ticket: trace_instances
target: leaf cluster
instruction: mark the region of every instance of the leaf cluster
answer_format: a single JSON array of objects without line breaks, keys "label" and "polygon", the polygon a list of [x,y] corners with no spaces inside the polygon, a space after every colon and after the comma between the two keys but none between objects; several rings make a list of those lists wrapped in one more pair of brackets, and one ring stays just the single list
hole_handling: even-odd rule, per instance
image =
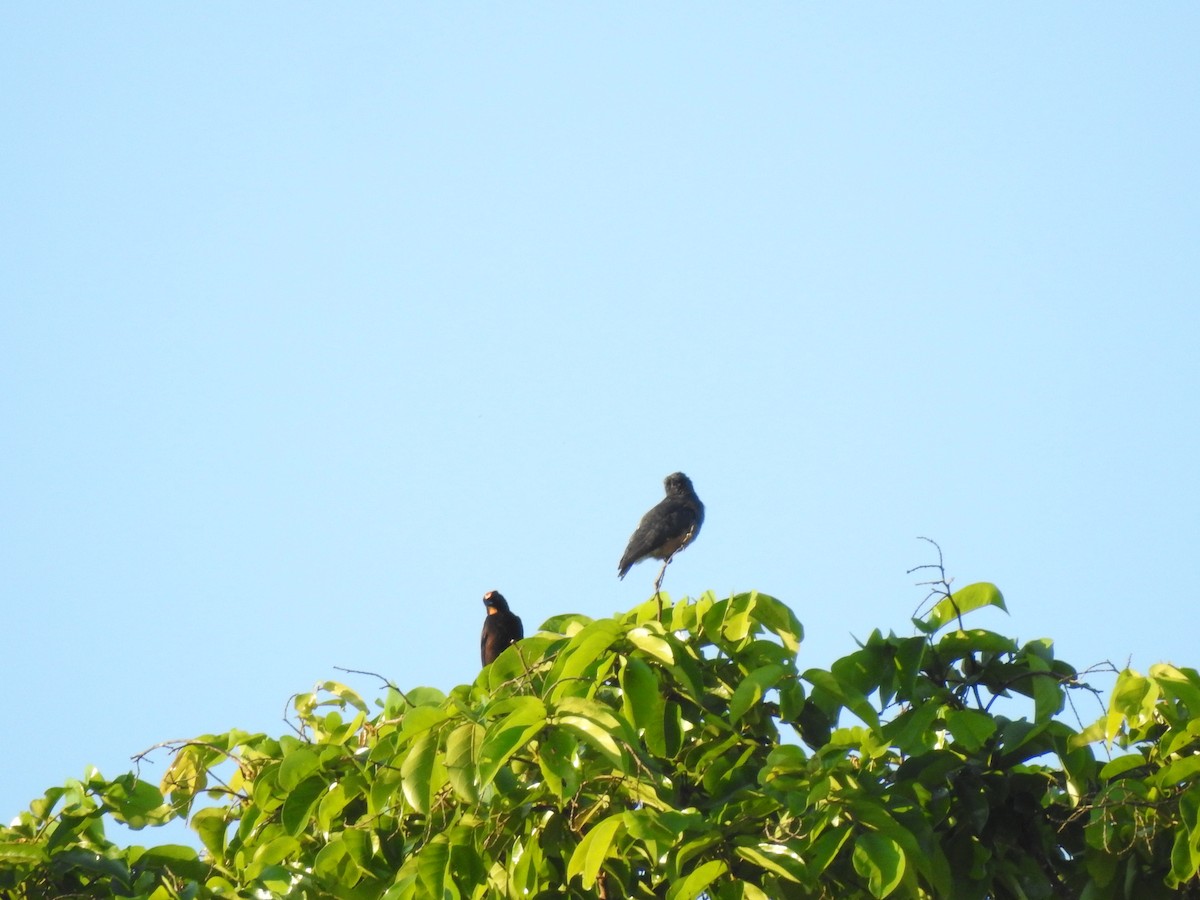
[{"label": "leaf cluster", "polygon": [[[343,684],[328,681],[293,699],[294,733],[277,737],[234,731],[170,744],[171,764],[157,787],[129,773],[109,781],[95,771],[48,792],[0,834],[0,888],[13,897],[216,897],[477,898],[490,897],[721,898],[1137,898],[1196,894],[1200,867],[1200,678],[1195,671],[1157,665],[1148,675],[1120,672],[1109,706],[1092,726],[1074,728],[1062,717],[1074,692],[1093,693],[1045,640],[1019,643],[996,632],[962,627],[963,616],[1004,602],[995,586],[977,583],[943,598],[910,636],[875,633],[828,669],[797,667],[803,628],[787,605],[759,592],[668,603],[660,622],[653,601],[617,617],[558,616],[453,691],[390,688],[374,707]],[[106,818],[142,828],[186,816],[203,846],[120,847],[104,835]]]}]

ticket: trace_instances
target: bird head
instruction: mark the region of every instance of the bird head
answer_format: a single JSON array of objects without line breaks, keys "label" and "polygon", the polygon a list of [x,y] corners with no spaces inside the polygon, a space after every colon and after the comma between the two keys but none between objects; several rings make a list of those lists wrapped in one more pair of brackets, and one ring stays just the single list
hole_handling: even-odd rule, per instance
[{"label": "bird head", "polygon": [[676,495],[693,493],[694,489],[690,480],[686,475],[681,472],[676,472],[667,476],[664,480],[664,487],[668,495]]},{"label": "bird head", "polygon": [[497,591],[492,590],[486,593],[483,598],[483,602],[488,608],[489,614],[498,611],[508,611],[508,605],[506,599]]}]

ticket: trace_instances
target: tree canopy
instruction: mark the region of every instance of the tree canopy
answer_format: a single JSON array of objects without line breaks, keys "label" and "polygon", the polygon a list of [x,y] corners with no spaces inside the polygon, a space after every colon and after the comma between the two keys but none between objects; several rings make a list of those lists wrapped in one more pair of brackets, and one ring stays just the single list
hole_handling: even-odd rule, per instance
[{"label": "tree canopy", "polygon": [[[333,680],[291,700],[293,734],[212,733],[165,746],[170,763],[158,786],[132,772],[108,779],[95,770],[48,791],[0,833],[0,890],[15,898],[72,897],[205,898],[211,897],[386,898],[580,897],[751,900],[770,898],[1133,898],[1200,895],[1200,674],[1161,663],[1143,674],[1123,670],[1097,720],[1086,725],[1073,698],[1094,696],[1080,671],[1055,658],[1050,640],[1018,641],[962,622],[980,607],[1005,605],[998,588],[982,582],[943,595],[908,637],[874,632],[827,669],[799,667],[802,626],[786,604],[758,592],[666,603],[660,622],[654,600],[616,617],[556,616],[482,670],[474,682],[448,691],[385,685],[374,704]],[[106,819],[143,829],[186,816],[202,845],[120,846],[105,834]]]}]

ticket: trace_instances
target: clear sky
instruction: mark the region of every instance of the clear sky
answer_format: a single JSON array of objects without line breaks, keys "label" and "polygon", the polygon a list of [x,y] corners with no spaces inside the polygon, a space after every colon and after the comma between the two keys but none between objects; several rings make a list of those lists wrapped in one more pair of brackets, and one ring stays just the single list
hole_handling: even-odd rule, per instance
[{"label": "clear sky", "polygon": [[334,667],[377,671],[400,685],[449,687],[476,677],[484,591],[501,589],[530,631],[554,613],[613,614],[649,598],[657,565],[643,564],[621,583],[615,568],[630,532],[675,469],[688,473],[708,508],[702,535],[671,566],[665,588],[676,596],[761,589],[791,604],[808,630],[801,664],[826,666],[875,628],[906,634],[924,592],[905,571],[933,559],[920,534],[940,541],[957,584],[994,580],[1012,611],[979,613],[974,622],[1025,639],[1050,637],[1071,663],[1200,664],[1192,580],[1200,534],[1197,403],[1200,380],[1200,8],[1193,4],[418,4],[7,4],[0,8],[0,284],[0,604],[0,656],[8,679],[0,757],[0,819],[91,763],[114,776],[150,744],[234,727],[280,733],[288,695],[336,677],[375,697],[376,681]]}]

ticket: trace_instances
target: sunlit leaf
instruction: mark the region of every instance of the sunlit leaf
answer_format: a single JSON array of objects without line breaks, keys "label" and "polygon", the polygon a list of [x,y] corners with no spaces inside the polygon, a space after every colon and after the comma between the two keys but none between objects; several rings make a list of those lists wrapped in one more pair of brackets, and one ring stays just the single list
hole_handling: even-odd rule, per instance
[{"label": "sunlit leaf", "polygon": [[668,665],[675,663],[674,653],[670,645],[664,638],[650,632],[647,627],[642,626],[631,629],[626,635],[634,646],[651,656]]},{"label": "sunlit leaf", "polygon": [[46,853],[44,848],[36,844],[6,841],[0,843],[0,864],[18,865],[23,864],[37,864],[46,859]]},{"label": "sunlit leaf", "polygon": [[426,731],[413,743],[404,759],[401,769],[401,781],[404,797],[411,806],[420,813],[428,812],[431,799],[434,758],[437,747],[437,738],[435,734]]},{"label": "sunlit leaf", "polygon": [[1003,596],[1000,591],[994,584],[979,582],[964,587],[938,602],[922,623],[929,632],[937,631],[948,623],[953,622],[973,611],[990,606],[1007,611]]},{"label": "sunlit leaf", "polygon": [[783,665],[769,664],[747,674],[738,685],[730,701],[729,711],[731,722],[737,722],[754,706],[759,703],[766,691],[774,687],[785,672]]},{"label": "sunlit leaf", "polygon": [[341,701],[364,713],[369,712],[369,707],[356,692],[340,682],[332,681],[324,681],[318,686],[318,690],[335,695]]},{"label": "sunlit leaf", "polygon": [[717,879],[728,872],[728,864],[722,860],[710,860],[693,869],[685,878],[671,885],[667,893],[667,900],[694,900]]},{"label": "sunlit leaf", "polygon": [[939,714],[939,707],[933,703],[925,703],[914,707],[909,708],[883,727],[883,735],[903,753],[914,754],[929,750],[937,740],[932,727]]},{"label": "sunlit leaf", "polygon": [[610,854],[615,837],[623,826],[623,818],[620,813],[604,819],[587,832],[576,847],[570,858],[567,869],[567,879],[571,880],[579,876],[584,890],[591,890],[595,885],[599,871],[604,861]]},{"label": "sunlit leaf", "polygon": [[[443,889],[447,880],[447,869],[450,857],[448,839],[443,835],[439,835],[423,847],[416,856],[419,879],[425,892],[422,896],[432,898],[444,898]],[[451,897],[456,895],[451,893]]]},{"label": "sunlit leaf", "polygon": [[610,619],[603,619],[591,623],[582,628],[559,652],[557,660],[549,676],[550,682],[561,682],[578,677],[615,643],[623,633],[622,626]]},{"label": "sunlit leaf", "polygon": [[756,844],[743,844],[736,847],[737,855],[750,862],[791,882],[800,883],[806,879],[806,871],[803,859],[796,851],[782,844],[760,843]]},{"label": "sunlit leaf", "polygon": [[623,691],[623,709],[626,716],[642,733],[647,749],[659,756],[666,755],[666,743],[664,729],[664,699],[658,677],[650,666],[637,657],[631,657],[624,661],[619,680]]},{"label": "sunlit leaf", "polygon": [[224,851],[226,830],[227,825],[224,810],[214,807],[199,810],[191,816],[190,825],[198,834],[204,847],[216,858],[220,858]]},{"label": "sunlit leaf", "polygon": [[950,709],[945,712],[944,717],[947,728],[956,742],[969,751],[977,751],[996,732],[997,724],[993,717],[983,712],[969,709],[963,710]]},{"label": "sunlit leaf", "polygon": [[879,730],[878,715],[865,696],[851,687],[843,684],[829,672],[818,669],[810,669],[803,673],[802,677],[844,707],[848,709],[873,728]]},{"label": "sunlit leaf", "polygon": [[905,859],[900,846],[893,840],[883,835],[871,831],[858,836],[854,844],[853,857],[854,868],[862,876],[867,879],[868,889],[874,898],[883,898],[892,893],[900,883],[904,873]]},{"label": "sunlit leaf", "polygon": [[310,774],[320,767],[320,759],[317,753],[311,749],[302,747],[289,752],[281,762],[277,778],[278,785],[282,791],[291,791]]},{"label": "sunlit leaf", "polygon": [[465,722],[457,727],[446,740],[446,765],[451,785],[461,799],[472,803],[477,802],[479,796],[476,783],[476,778],[480,756],[480,748],[486,732],[483,726],[472,722]]},{"label": "sunlit leaf", "polygon": [[786,649],[794,653],[798,651],[804,635],[802,626],[791,609],[775,598],[761,593],[754,593],[753,614],[766,628],[778,636]]},{"label": "sunlit leaf", "polygon": [[590,744],[598,749],[615,765],[620,767],[624,765],[624,757],[616,738],[622,731],[620,721],[600,705],[582,698],[568,697],[562,700],[554,710],[552,721],[556,724],[574,731]]},{"label": "sunlit leaf", "polygon": [[479,750],[478,782],[481,788],[491,783],[499,770],[515,752],[526,745],[546,724],[547,717],[545,705],[538,699],[533,697],[513,698],[506,715],[489,725]]}]

